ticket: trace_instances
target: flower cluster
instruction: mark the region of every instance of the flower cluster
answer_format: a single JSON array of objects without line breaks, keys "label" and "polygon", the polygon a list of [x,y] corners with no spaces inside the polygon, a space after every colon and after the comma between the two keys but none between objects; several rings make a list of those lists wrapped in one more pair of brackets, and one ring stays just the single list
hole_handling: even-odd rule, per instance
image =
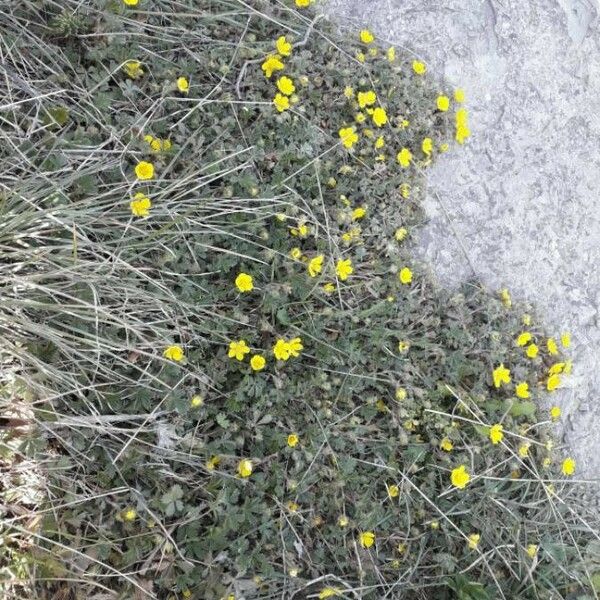
[{"label": "flower cluster", "polygon": [[[292,53],[292,43],[288,41],[286,36],[282,35],[276,40],[275,45],[276,53],[269,54],[263,62],[261,67],[267,79],[271,79],[274,74],[285,69],[284,59],[289,57]],[[293,79],[285,75],[281,75],[275,82],[278,91],[273,99],[273,104],[278,112],[281,113],[290,109],[291,105],[297,102],[298,98],[295,93],[296,87]]]},{"label": "flower cluster", "polygon": [[286,341],[284,338],[279,338],[273,347],[273,354],[277,360],[286,361],[292,357],[299,357],[300,353],[304,348],[300,337],[296,337]]},{"label": "flower cluster", "polygon": [[[372,147],[375,162],[384,162],[388,159],[384,149],[388,147],[391,151],[400,133],[410,126],[408,115],[390,115],[390,106],[384,106],[375,90],[369,88],[356,90],[348,84],[343,91],[354,118],[354,124],[346,123],[337,130],[341,145],[350,151],[358,144],[364,141],[361,146],[361,156],[365,155],[365,145],[373,139]],[[434,140],[430,137],[424,137],[419,149],[423,156],[417,156],[418,152],[400,142],[401,146],[391,152],[400,168],[406,169],[419,159],[423,167],[429,164],[434,150]],[[368,30],[362,30],[358,36],[363,47],[357,54],[358,62],[365,63],[368,56],[375,58],[379,54],[377,48],[372,45],[376,37]],[[462,144],[470,134],[468,126],[468,114],[465,108],[461,107],[456,109],[456,139]],[[452,101],[449,95],[442,93],[436,97],[432,112],[445,113],[451,109]],[[412,71],[418,78],[426,73],[426,65],[417,59],[412,61]],[[465,101],[465,92],[461,89],[456,89],[453,98],[457,106]],[[386,53],[387,62],[393,63],[396,58],[395,48],[391,47]],[[439,147],[440,152],[446,151],[449,147],[447,142],[442,142]],[[380,133],[375,134],[373,128]]]},{"label": "flower cluster", "polygon": [[146,134],[143,138],[153,152],[168,151],[172,148],[172,144],[171,140],[167,139],[163,139],[155,137],[150,134]]}]

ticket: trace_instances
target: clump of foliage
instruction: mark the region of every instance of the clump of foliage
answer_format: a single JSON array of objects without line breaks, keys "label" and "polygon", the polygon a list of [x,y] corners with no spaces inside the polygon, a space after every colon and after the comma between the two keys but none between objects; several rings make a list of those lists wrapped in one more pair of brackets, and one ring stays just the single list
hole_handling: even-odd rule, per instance
[{"label": "clump of foliage", "polygon": [[597,520],[577,503],[565,479],[575,467],[553,446],[551,422],[540,408],[540,396],[558,387],[571,365],[557,343],[503,292],[498,298],[472,282],[456,292],[440,289],[411,255],[409,240],[423,219],[424,172],[435,156],[469,137],[462,93],[445,89],[427,75],[423,64],[395,50],[379,46],[367,30],[349,39],[313,11],[288,2],[226,0],[138,3],[66,1],[59,11],[54,2],[18,3],[4,14],[9,105],[2,118],[12,137],[0,150],[4,176],[1,211],[3,303],[0,315],[3,352],[12,365],[4,387],[26,399],[39,427],[19,452],[44,461],[47,488],[36,527],[24,528],[21,514],[7,515],[7,533],[28,531],[37,542],[30,552],[37,595],[117,591],[118,597],[191,598],[591,598],[598,565]]}]

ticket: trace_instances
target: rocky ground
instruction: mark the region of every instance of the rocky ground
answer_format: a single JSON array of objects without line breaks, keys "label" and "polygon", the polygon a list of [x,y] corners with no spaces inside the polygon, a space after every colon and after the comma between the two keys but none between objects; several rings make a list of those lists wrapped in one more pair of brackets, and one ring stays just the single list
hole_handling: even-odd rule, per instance
[{"label": "rocky ground", "polygon": [[444,285],[453,286],[474,274],[491,288],[509,287],[514,297],[534,302],[551,332],[572,331],[574,373],[554,399],[563,407],[565,441],[573,450],[582,477],[600,478],[600,192],[600,40],[598,0],[401,0],[327,0],[326,9],[339,23],[360,27],[369,26],[381,38],[411,51],[426,61],[429,69],[466,90],[473,136],[464,148],[446,154],[430,172],[430,191],[427,209],[432,221],[422,232],[418,250]]}]

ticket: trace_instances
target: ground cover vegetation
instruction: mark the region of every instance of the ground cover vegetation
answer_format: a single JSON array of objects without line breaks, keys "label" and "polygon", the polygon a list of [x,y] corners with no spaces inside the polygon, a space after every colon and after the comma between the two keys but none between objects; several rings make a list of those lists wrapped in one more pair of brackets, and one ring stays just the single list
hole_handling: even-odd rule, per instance
[{"label": "ground cover vegetation", "polygon": [[3,5],[0,188],[2,401],[10,417],[2,438],[2,460],[12,468],[3,478],[2,586],[9,597],[69,598],[193,598],[197,599],[306,598],[506,599],[597,598],[600,567],[597,515],[582,502],[575,462],[553,437],[561,409],[550,401],[571,372],[568,332],[548,333],[530,309],[512,300],[508,289],[492,294],[473,282],[451,291],[440,288],[411,252],[411,240],[425,217],[421,208],[428,166],[443,152],[458,151],[471,134],[464,93],[436,81],[419,58],[378,41],[369,30],[341,34],[309,0],[156,0],[26,1]]}]

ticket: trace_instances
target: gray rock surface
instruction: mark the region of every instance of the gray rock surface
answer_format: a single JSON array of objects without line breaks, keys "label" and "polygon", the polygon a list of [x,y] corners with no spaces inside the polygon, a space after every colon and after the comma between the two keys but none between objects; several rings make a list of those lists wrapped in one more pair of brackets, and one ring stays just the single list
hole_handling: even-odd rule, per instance
[{"label": "gray rock surface", "polygon": [[493,289],[508,287],[514,297],[534,302],[549,329],[559,335],[564,330],[572,331],[573,374],[553,399],[562,406],[565,439],[578,463],[578,475],[594,479],[600,476],[600,201],[600,8],[596,1],[574,0],[328,0],[324,8],[336,21],[358,27],[368,26],[383,40],[404,47],[423,59],[430,70],[466,90],[472,136],[464,147],[447,153],[429,173],[430,192],[426,207],[431,221],[421,234],[418,250],[444,285],[453,286],[474,274]]}]

